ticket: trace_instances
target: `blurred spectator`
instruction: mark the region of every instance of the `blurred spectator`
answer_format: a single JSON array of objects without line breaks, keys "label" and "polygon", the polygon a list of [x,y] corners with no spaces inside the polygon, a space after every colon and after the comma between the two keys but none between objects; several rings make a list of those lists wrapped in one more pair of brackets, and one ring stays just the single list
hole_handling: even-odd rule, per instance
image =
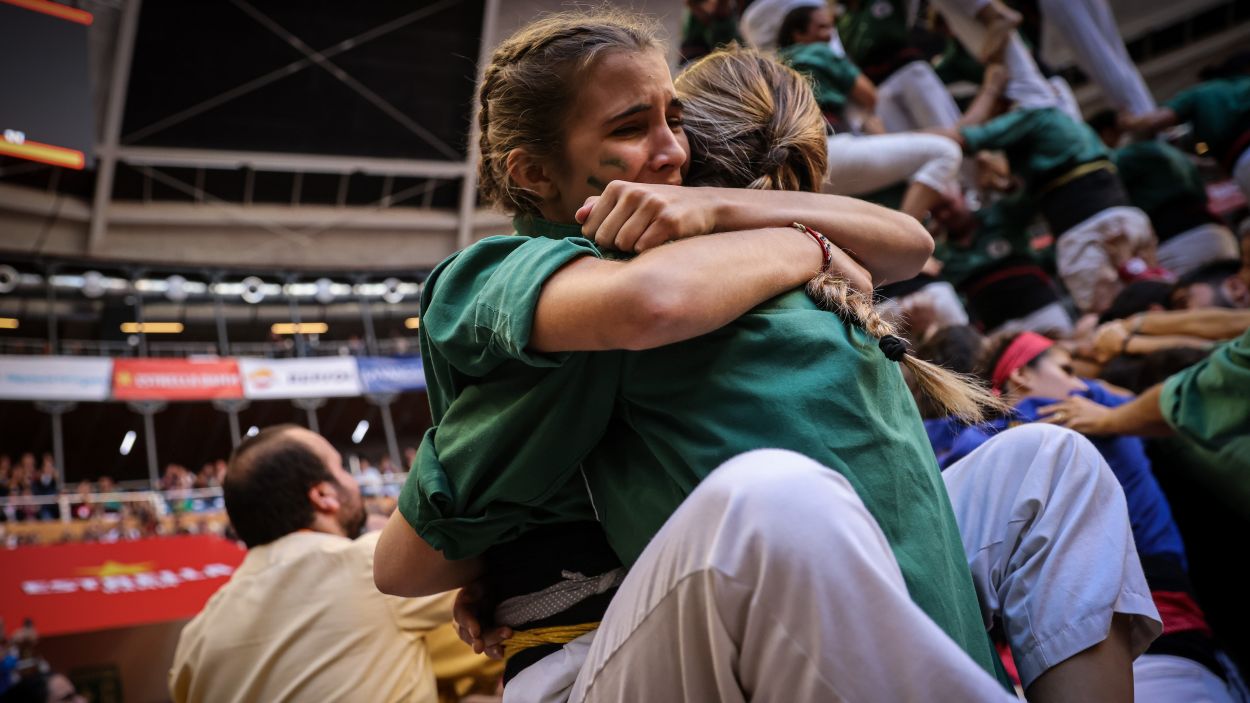
[{"label": "blurred spectator", "polygon": [[1172,294],[1171,307],[1175,309],[1197,309],[1217,307],[1246,309],[1250,307],[1250,286],[1240,274],[1243,266],[1238,259],[1227,259],[1209,263],[1194,270],[1180,279],[1176,284]]},{"label": "blurred spectator", "polygon": [[71,503],[71,513],[75,519],[84,520],[89,519],[95,515],[96,509],[92,502],[92,484],[88,481],[80,481],[76,489],[76,497],[75,501]]},{"label": "blurred spectator", "polygon": [[[50,456],[45,455],[37,476],[32,482],[30,490],[33,496],[45,497],[58,495],[59,491],[56,474],[56,468]],[[52,504],[39,506],[37,513],[38,520],[60,519],[60,506],[54,503]],[[33,455],[29,455],[33,462]]]},{"label": "blurred spectator", "polygon": [[1209,211],[1206,185],[1191,158],[1166,142],[1155,140],[1138,141],[1116,148],[1124,136],[1114,112],[1108,110],[1094,116],[1089,123],[1112,152],[1111,158],[1133,205],[1144,211],[1149,216],[1159,243],[1157,254],[1158,264],[1180,277],[1209,262],[1238,256],[1238,243],[1231,230]]},{"label": "blurred spectator", "polygon": [[23,677],[0,696],[0,703],[86,703],[86,699],[77,692],[72,682],[65,676],[59,673],[49,673],[36,672]]}]

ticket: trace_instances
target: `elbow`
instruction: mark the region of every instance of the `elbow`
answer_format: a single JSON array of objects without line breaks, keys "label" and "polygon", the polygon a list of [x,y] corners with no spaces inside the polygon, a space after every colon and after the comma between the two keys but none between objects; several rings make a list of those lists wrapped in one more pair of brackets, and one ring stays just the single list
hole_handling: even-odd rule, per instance
[{"label": "elbow", "polygon": [[897,280],[905,280],[914,276],[921,270],[932,255],[935,249],[935,243],[931,234],[917,219],[904,213],[897,212],[897,217],[901,243],[899,255],[899,271]]},{"label": "elbow", "polygon": [[404,580],[398,577],[397,569],[392,568],[380,541],[378,546],[375,550],[373,565],[373,578],[375,586],[379,592],[387,595],[409,597],[413,595]]},{"label": "elbow", "polygon": [[655,348],[689,338],[690,320],[696,307],[689,304],[690,297],[684,295],[674,280],[662,282],[640,282],[630,288],[631,293],[624,298],[627,309],[617,333],[621,335],[615,347],[632,351],[640,351]]}]

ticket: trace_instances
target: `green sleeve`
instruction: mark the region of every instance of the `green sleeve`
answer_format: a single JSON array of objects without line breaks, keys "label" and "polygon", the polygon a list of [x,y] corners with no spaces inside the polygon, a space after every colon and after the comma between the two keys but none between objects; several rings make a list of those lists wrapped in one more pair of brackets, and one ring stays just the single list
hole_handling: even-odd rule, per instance
[{"label": "green sleeve", "polygon": [[1198,101],[1199,90],[1204,86],[1200,85],[1183,91],[1179,93],[1166,103],[1165,106],[1173,111],[1177,116],[1180,122],[1187,122],[1192,120],[1195,107]]},{"label": "green sleeve", "polygon": [[970,153],[985,150],[1007,149],[1023,140],[1031,137],[1032,123],[1030,116],[1033,111],[1027,110],[1018,110],[995,118],[983,124],[965,127],[959,131],[965,142],[965,151]]},{"label": "green sleeve", "polygon": [[1166,380],[1160,402],[1164,418],[1180,435],[1211,450],[1219,451],[1233,441],[1247,439],[1250,429],[1250,329],[1242,336],[1217,348],[1208,358]]},{"label": "green sleeve", "polygon": [[818,98],[821,93],[831,90],[848,97],[862,71],[849,59],[835,54],[828,44],[805,44],[787,48],[781,52],[783,59],[799,72],[808,75],[813,82]]},{"label": "green sleeve", "polygon": [[567,355],[539,354],[528,349],[535,308],[544,282],[564,265],[581,256],[601,256],[592,243],[582,238],[555,239],[542,237],[502,236],[482,240],[442,263],[426,282],[427,290],[432,290],[423,309],[422,332],[432,348],[438,351],[454,369],[467,375],[479,377],[495,369],[500,363],[511,360],[532,366],[558,366]]}]

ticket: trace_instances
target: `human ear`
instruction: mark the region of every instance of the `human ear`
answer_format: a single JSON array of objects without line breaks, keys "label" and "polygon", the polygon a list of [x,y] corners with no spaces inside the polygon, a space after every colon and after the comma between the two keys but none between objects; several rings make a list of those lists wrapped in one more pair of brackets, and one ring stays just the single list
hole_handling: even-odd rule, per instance
[{"label": "human ear", "polygon": [[1032,384],[1029,383],[1030,373],[1027,367],[1021,367],[1012,371],[1008,377],[1008,381],[1016,390],[1027,393]]},{"label": "human ear", "polygon": [[1241,308],[1250,308],[1250,289],[1242,279],[1238,276],[1229,276],[1222,284],[1224,296],[1236,307]]},{"label": "human ear", "polygon": [[309,489],[309,499],[316,512],[325,513],[337,513],[340,507],[338,498],[338,494],[334,487],[328,482],[323,481]]},{"label": "human ear", "polygon": [[542,200],[551,200],[559,195],[559,191],[548,168],[544,163],[522,148],[518,147],[510,151],[506,159],[507,171],[511,180],[520,188],[532,193]]}]

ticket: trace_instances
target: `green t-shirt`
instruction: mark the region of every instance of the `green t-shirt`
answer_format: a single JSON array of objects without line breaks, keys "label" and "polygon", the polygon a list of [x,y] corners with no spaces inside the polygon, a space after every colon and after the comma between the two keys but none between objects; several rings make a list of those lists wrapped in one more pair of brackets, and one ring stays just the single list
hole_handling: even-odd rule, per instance
[{"label": "green t-shirt", "polygon": [[1029,256],[1040,264],[1033,250],[1027,229],[1036,212],[1031,200],[1022,194],[999,200],[973,213],[978,223],[976,231],[967,242],[958,243],[945,240],[936,244],[934,256],[943,263],[941,278],[958,287],[972,274],[994,262],[1013,256]]},{"label": "green t-shirt", "polygon": [[744,43],[738,30],[738,20],[732,13],[722,17],[711,16],[710,22],[705,22],[686,9],[684,15],[681,46],[685,49],[697,49],[693,55],[685,58],[696,58],[719,47],[733,42]]},{"label": "green t-shirt", "polygon": [[436,426],[427,433],[399,502],[401,513],[427,541],[453,559],[470,556],[524,532],[529,522],[584,519],[588,510],[597,515],[623,563],[631,564],[663,523],[706,475],[734,455],[756,448],[779,447],[799,452],[846,475],[889,539],[913,600],[988,672],[996,671],[950,503],[918,414],[897,365],[887,360],[867,333],[816,307],[801,290],[779,296],[710,335],[649,351],[537,355],[525,349],[541,284],[558,268],[578,256],[599,254],[574,226],[518,221],[518,229],[531,237],[491,237],[468,248],[434,270],[423,294],[423,350]]},{"label": "green t-shirt", "polygon": [[980,85],[984,78],[984,66],[965,49],[961,43],[952,37],[947,39],[945,47],[934,66],[935,72],[945,85],[965,81]]},{"label": "green t-shirt", "polygon": [[1202,178],[1196,166],[1179,150],[1163,142],[1152,140],[1129,144],[1112,152],[1112,159],[1133,205],[1154,217],[1162,207],[1190,204],[1205,204],[1208,198]]},{"label": "green t-shirt", "polygon": [[1189,446],[1200,460],[1194,464],[1194,472],[1245,514],[1250,506],[1250,329],[1239,337],[1216,348],[1207,358],[1168,378],[1164,383],[1160,406],[1165,420]]},{"label": "green t-shirt", "polygon": [[848,9],[840,13],[836,23],[839,37],[849,57],[861,67],[889,59],[908,46],[911,40],[907,19],[907,4],[905,0],[862,0],[856,9]]},{"label": "green t-shirt", "polygon": [[845,111],[852,90],[860,74],[859,68],[847,58],[836,54],[827,43],[795,44],[780,50],[779,55],[783,61],[808,77],[817,101],[823,111],[834,115],[839,119],[845,119]]},{"label": "green t-shirt", "polygon": [[399,511],[427,542],[453,560],[479,555],[493,545],[513,540],[535,525],[595,519],[578,469],[580,461],[596,444],[610,416],[618,382],[620,353],[542,355],[528,350],[533,314],[544,281],[564,264],[584,255],[600,255],[592,243],[582,238],[500,236],[487,238],[445,260],[430,274],[422,296],[422,353],[434,426],[425,434],[399,502]]},{"label": "green t-shirt", "polygon": [[965,152],[971,153],[983,150],[1001,150],[1005,152],[1013,172],[1022,177],[1031,192],[1041,188],[1055,178],[1082,164],[1109,157],[1109,152],[1097,135],[1088,125],[1073,119],[1057,108],[1017,109],[982,124],[961,128],[960,132],[966,144]]},{"label": "green t-shirt", "polygon": [[1228,152],[1237,138],[1250,129],[1250,75],[1205,82],[1181,92],[1165,104],[1183,121],[1192,123],[1194,136],[1199,140],[1206,142],[1217,159],[1224,160],[1231,156]]}]

